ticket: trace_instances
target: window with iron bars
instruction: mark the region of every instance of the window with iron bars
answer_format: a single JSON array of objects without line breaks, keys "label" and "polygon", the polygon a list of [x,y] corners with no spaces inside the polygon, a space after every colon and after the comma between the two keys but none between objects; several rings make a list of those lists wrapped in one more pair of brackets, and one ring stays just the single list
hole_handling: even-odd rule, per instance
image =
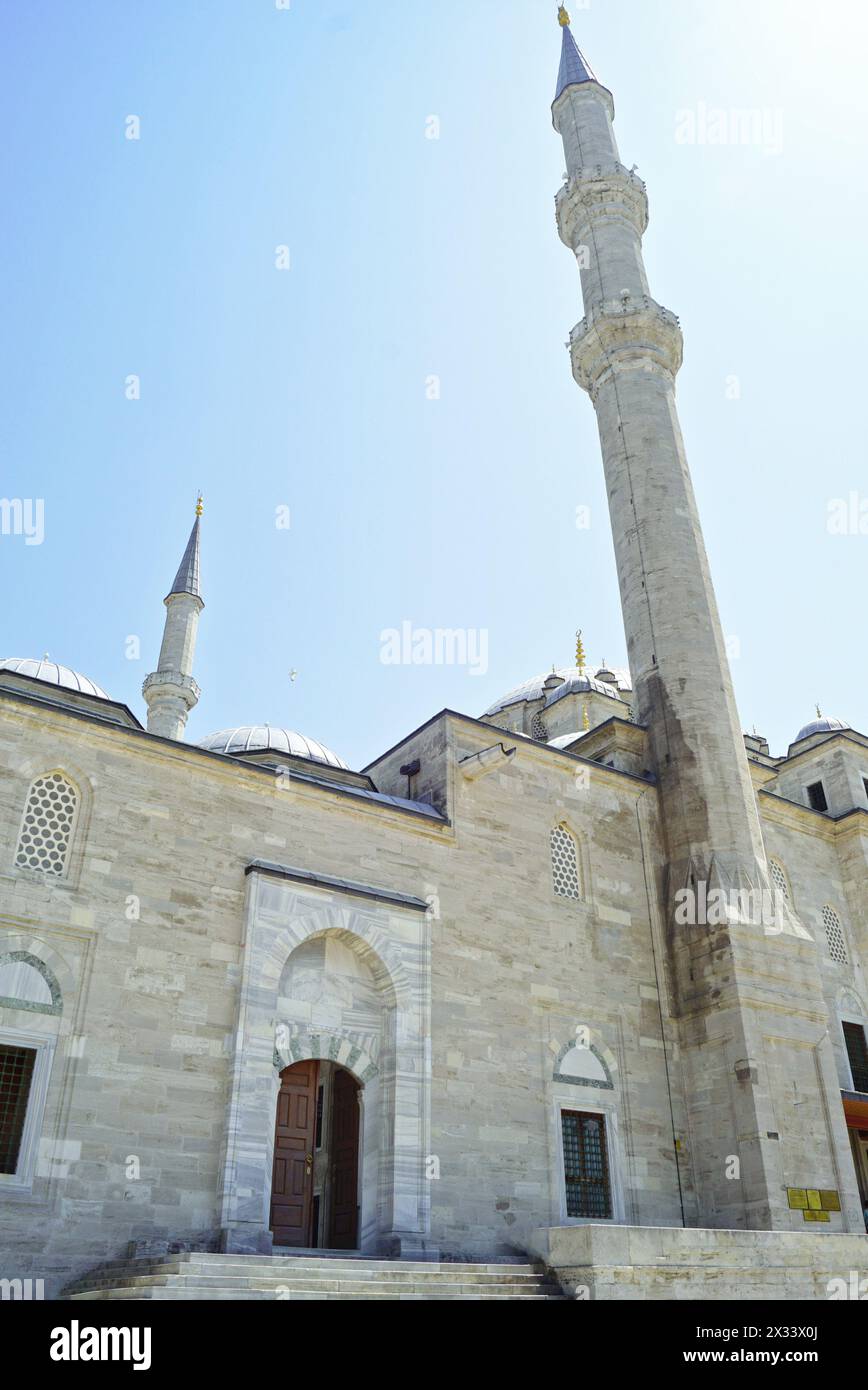
[{"label": "window with iron bars", "polygon": [[0,1048],[0,1174],[16,1174],[37,1052],[33,1049],[2,1044]]},{"label": "window with iron bars", "polygon": [[868,1093],[868,1041],[865,1027],[861,1024],[850,1022],[843,1022],[843,1029],[847,1051],[851,1069],[854,1089],[859,1092]]},{"label": "window with iron bars", "polygon": [[612,1203],[607,1146],[605,1116],[598,1114],[569,1111],[562,1111],[563,1146],[567,1217],[607,1219],[612,1218]]}]

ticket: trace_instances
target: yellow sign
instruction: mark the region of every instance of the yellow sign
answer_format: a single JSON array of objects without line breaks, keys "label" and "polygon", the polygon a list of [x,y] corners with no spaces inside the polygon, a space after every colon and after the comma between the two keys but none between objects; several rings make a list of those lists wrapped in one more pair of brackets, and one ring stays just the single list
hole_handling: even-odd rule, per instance
[{"label": "yellow sign", "polygon": [[824,1222],[828,1223],[830,1219],[829,1211],[815,1210],[803,1210],[803,1218],[805,1222]]},{"label": "yellow sign", "polygon": [[807,1191],[803,1189],[787,1188],[788,1204],[791,1209],[804,1210],[808,1205]]},{"label": "yellow sign", "polygon": [[829,1212],[832,1211],[841,1212],[841,1205],[839,1193],[835,1190],[821,1190],[820,1194],[822,1210]]},{"label": "yellow sign", "polygon": [[809,1209],[818,1211],[822,1209],[821,1199],[819,1190],[809,1190],[807,1192],[807,1204]]}]

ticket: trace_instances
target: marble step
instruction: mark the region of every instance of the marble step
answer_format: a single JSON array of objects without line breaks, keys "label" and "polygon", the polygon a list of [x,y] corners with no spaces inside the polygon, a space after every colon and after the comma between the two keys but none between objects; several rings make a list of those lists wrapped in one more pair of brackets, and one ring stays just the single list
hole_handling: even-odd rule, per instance
[{"label": "marble step", "polygon": [[379,1260],[325,1259],[314,1260],[279,1257],[202,1255],[181,1255],[154,1259],[120,1262],[95,1270],[70,1284],[67,1291],[71,1293],[87,1288],[121,1284],[131,1279],[155,1275],[188,1278],[226,1276],[278,1282],[285,1282],[301,1273],[319,1278],[341,1278],[368,1281],[387,1277],[424,1282],[447,1279],[463,1282],[496,1283],[536,1282],[542,1277],[539,1270],[529,1264],[485,1264],[412,1262]]},{"label": "marble step", "polygon": [[217,1274],[192,1277],[176,1274],[137,1275],[127,1279],[91,1282],[88,1287],[92,1289],[123,1287],[174,1287],[195,1286],[203,1289],[221,1285],[275,1292],[282,1289],[300,1285],[313,1289],[320,1288],[334,1291],[373,1288],[399,1288],[409,1286],[419,1289],[428,1287],[445,1289],[450,1287],[475,1288],[481,1293],[490,1290],[507,1293],[538,1292],[542,1281],[537,1277],[526,1280],[490,1280],[468,1277],[461,1279],[420,1279],[416,1276],[397,1273],[364,1280],[320,1277],[318,1273],[298,1273],[287,1277],[277,1277]]},{"label": "marble step", "polygon": [[554,1293],[524,1292],[499,1292],[480,1289],[478,1285],[453,1285],[446,1289],[427,1286],[421,1289],[412,1285],[397,1285],[390,1289],[364,1287],[341,1291],[297,1287],[289,1288],[276,1300],[272,1290],[238,1288],[223,1284],[205,1289],[189,1285],[178,1286],[122,1287],[70,1294],[69,1301],[303,1301],[307,1300],[452,1301],[562,1301],[565,1295]]},{"label": "marble step", "polygon": [[370,1259],[353,1256],[239,1256],[199,1253],[184,1254],[121,1262],[98,1269],[69,1285],[63,1296],[70,1300],[118,1299],[251,1299],[281,1301],[300,1299],[524,1299],[545,1300],[563,1298],[559,1287],[532,1264],[482,1263],[442,1263]]}]

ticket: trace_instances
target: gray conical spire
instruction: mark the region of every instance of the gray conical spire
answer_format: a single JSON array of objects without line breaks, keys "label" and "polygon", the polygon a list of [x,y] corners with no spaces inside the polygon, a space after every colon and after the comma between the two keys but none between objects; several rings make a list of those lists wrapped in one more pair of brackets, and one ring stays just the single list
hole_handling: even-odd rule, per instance
[{"label": "gray conical spire", "polygon": [[187,593],[201,599],[200,584],[200,520],[202,512],[201,497],[197,503],[196,519],[169,595]]},{"label": "gray conical spire", "polygon": [[558,17],[563,30],[562,51],[555,100],[556,101],[569,86],[586,82],[594,82],[598,80],[577,45],[569,27],[570,20],[565,8],[561,6]]}]

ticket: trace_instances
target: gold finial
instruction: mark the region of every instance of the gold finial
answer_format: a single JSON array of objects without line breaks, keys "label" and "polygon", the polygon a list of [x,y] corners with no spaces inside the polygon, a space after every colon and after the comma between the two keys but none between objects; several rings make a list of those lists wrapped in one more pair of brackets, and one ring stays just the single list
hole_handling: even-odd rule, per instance
[{"label": "gold finial", "polygon": [[584,731],[588,731],[590,728],[590,720],[587,706],[583,706],[583,727]]},{"label": "gold finial", "polygon": [[570,17],[564,5],[560,5],[558,13],[558,18],[559,24],[563,27],[568,27],[570,24]]},{"label": "gold finial", "polygon": [[197,496],[197,500],[195,512],[197,517],[201,517],[203,513],[203,497],[201,491]]},{"label": "gold finial", "polygon": [[584,673],[586,661],[585,651],[582,640],[582,630],[578,630],[576,634],[576,649],[575,664],[580,673]]}]

